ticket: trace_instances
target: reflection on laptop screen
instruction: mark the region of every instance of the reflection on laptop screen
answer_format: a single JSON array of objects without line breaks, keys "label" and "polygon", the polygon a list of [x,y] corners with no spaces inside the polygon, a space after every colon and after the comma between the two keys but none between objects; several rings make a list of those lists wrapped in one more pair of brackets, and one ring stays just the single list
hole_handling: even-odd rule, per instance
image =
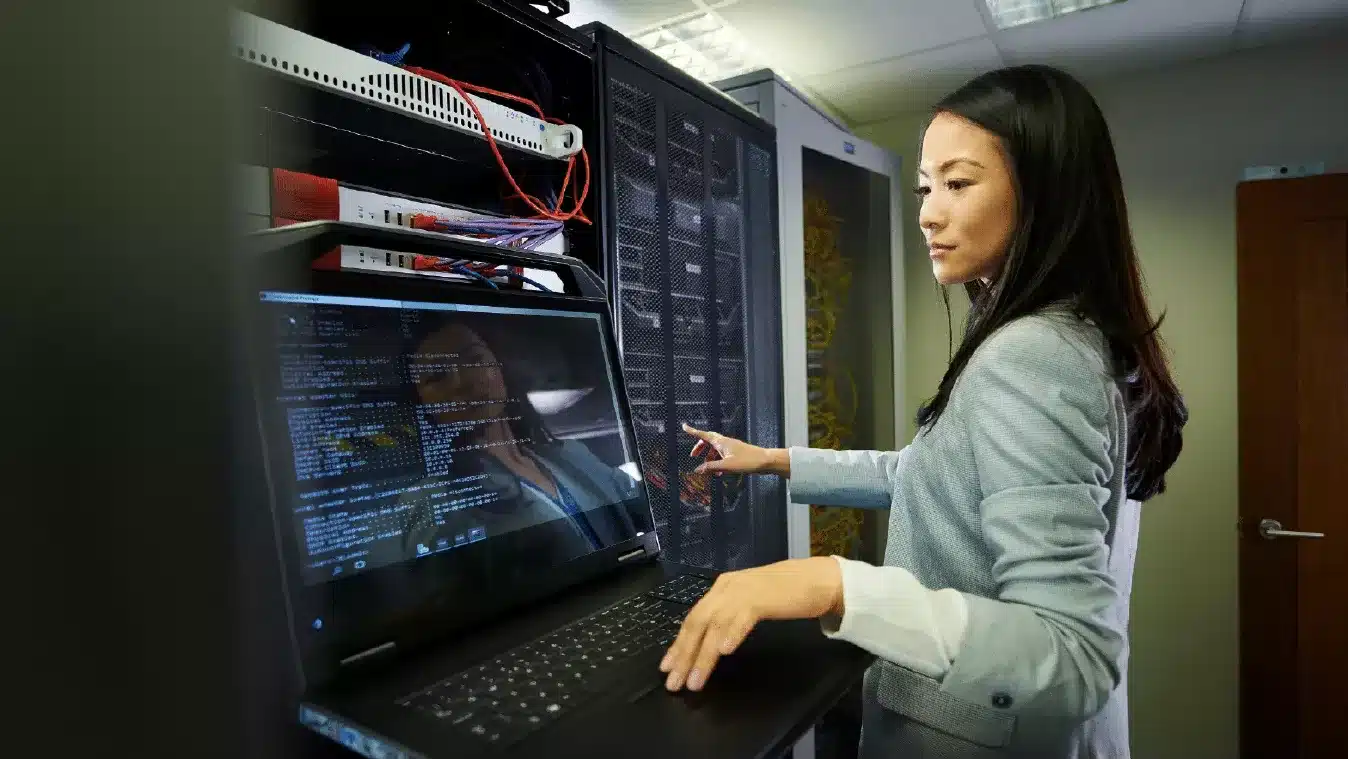
[{"label": "reflection on laptop screen", "polygon": [[527,535],[533,561],[550,567],[637,536],[643,526],[624,505],[640,495],[632,443],[625,439],[600,317],[594,313],[417,302],[267,291],[260,298],[275,331],[278,377],[273,389],[277,415],[287,430],[294,487],[282,488],[282,510],[291,512],[304,584],[310,585],[461,549],[475,543],[513,535],[512,546]]}]

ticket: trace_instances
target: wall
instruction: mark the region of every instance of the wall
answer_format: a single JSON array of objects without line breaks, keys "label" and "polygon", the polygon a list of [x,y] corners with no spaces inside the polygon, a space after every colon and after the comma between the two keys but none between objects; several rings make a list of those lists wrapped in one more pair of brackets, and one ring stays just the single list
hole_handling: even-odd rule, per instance
[{"label": "wall", "polygon": [[[1170,479],[1170,492],[1146,505],[1133,595],[1131,688],[1134,756],[1150,759],[1231,759],[1237,755],[1237,426],[1234,189],[1244,166],[1326,160],[1331,171],[1348,171],[1348,46],[1336,40],[1259,49],[1098,83],[1092,86],[1110,122],[1123,174],[1135,236],[1155,309],[1168,311],[1163,333],[1173,355],[1173,368],[1192,411],[1184,451]],[[907,222],[907,366],[904,396],[911,407],[933,392],[947,357],[946,316],[932,279],[920,233],[910,212]],[[904,155],[904,167],[913,166],[920,115],[857,128],[858,134]]]}]

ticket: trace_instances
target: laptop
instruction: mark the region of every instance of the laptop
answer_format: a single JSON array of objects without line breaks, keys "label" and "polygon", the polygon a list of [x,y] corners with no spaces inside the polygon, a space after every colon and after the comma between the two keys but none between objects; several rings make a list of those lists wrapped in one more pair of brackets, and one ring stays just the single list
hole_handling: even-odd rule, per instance
[{"label": "laptop", "polygon": [[655,739],[673,756],[701,754],[760,756],[785,748],[816,714],[860,675],[868,657],[851,647],[826,641],[812,622],[765,623],[721,665],[701,694],[668,694],[656,666],[690,608],[710,586],[716,572],[664,563],[642,473],[607,304],[602,298],[495,289],[491,286],[345,271],[313,271],[285,266],[247,287],[250,361],[293,653],[303,679],[297,719],[308,730],[370,759],[496,756],[622,756]]}]

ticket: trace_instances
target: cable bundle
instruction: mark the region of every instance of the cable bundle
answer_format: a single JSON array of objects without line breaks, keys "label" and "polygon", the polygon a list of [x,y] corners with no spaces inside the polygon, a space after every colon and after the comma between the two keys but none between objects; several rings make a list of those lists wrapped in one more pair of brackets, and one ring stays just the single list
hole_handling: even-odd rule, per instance
[{"label": "cable bundle", "polygon": [[[682,503],[699,507],[703,511],[709,511],[711,506],[711,473],[686,472],[679,475],[679,499]],[[658,462],[665,460],[665,452],[662,448],[644,470],[644,477],[652,486],[665,491],[669,490],[669,481],[662,466]]]},{"label": "cable bundle", "polygon": [[[577,156],[570,156],[561,188],[555,195],[555,202],[550,209],[546,202],[523,191],[509,169],[487,122],[470,93],[497,98],[526,106],[541,120],[553,124],[565,124],[562,120],[548,117],[535,101],[521,96],[453,79],[432,70],[402,64],[403,59],[411,47],[406,44],[395,53],[388,54],[367,47],[365,53],[377,59],[398,66],[409,73],[440,83],[455,90],[464,101],[475,117],[503,175],[517,198],[532,210],[539,219],[561,222],[575,220],[588,224],[592,223],[581,210],[590,190],[591,169],[587,151],[582,147],[578,154],[585,170],[584,182],[577,191],[579,179],[574,177]],[[563,211],[562,206],[567,199],[569,189],[572,206],[569,210]]]},{"label": "cable bundle", "polygon": [[495,245],[533,250],[562,232],[563,222],[546,219],[526,219],[512,218],[490,219],[444,219],[428,214],[414,214],[411,219],[411,227],[418,229],[470,237]]},{"label": "cable bundle", "polygon": [[[807,379],[810,446],[818,448],[838,449],[850,444],[856,412],[857,391],[851,373],[826,359],[838,327],[839,315],[844,310],[852,276],[851,265],[839,249],[840,219],[832,215],[826,201],[821,198],[806,196],[805,201],[805,265],[807,322],[807,351],[814,356]],[[810,510],[811,554],[855,557],[863,525],[862,513],[854,509],[811,505]],[[846,410],[839,396],[835,374],[840,374],[850,387],[852,406]]]},{"label": "cable bundle", "polygon": [[552,292],[549,288],[528,277],[518,270],[511,267],[462,259],[455,260],[417,254],[412,261],[412,268],[416,271],[431,271],[448,272],[481,282],[495,289],[500,289],[496,280],[502,278],[515,280],[523,284],[529,285],[542,292]]}]

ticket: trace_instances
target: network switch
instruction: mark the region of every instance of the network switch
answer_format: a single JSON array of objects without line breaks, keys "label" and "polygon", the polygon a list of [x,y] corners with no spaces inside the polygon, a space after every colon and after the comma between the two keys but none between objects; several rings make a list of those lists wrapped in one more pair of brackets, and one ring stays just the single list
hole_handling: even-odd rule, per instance
[{"label": "network switch", "polygon": [[[247,186],[237,193],[252,200],[246,212],[270,216],[272,227],[312,221],[350,221],[389,227],[414,228],[414,217],[459,221],[501,221],[501,217],[421,199],[404,197],[341,184],[331,179],[287,170],[244,167],[240,175],[249,186],[264,183],[265,187]],[[452,280],[469,280],[477,277],[451,271],[438,271],[416,266],[417,256],[395,251],[347,245],[333,252],[340,268],[373,271],[403,271]],[[519,268],[517,273],[547,288],[560,291],[564,284],[555,273],[545,270]],[[564,235],[558,234],[533,248],[535,252],[565,254],[567,245]],[[446,235],[451,237],[472,238],[462,235]]]}]

